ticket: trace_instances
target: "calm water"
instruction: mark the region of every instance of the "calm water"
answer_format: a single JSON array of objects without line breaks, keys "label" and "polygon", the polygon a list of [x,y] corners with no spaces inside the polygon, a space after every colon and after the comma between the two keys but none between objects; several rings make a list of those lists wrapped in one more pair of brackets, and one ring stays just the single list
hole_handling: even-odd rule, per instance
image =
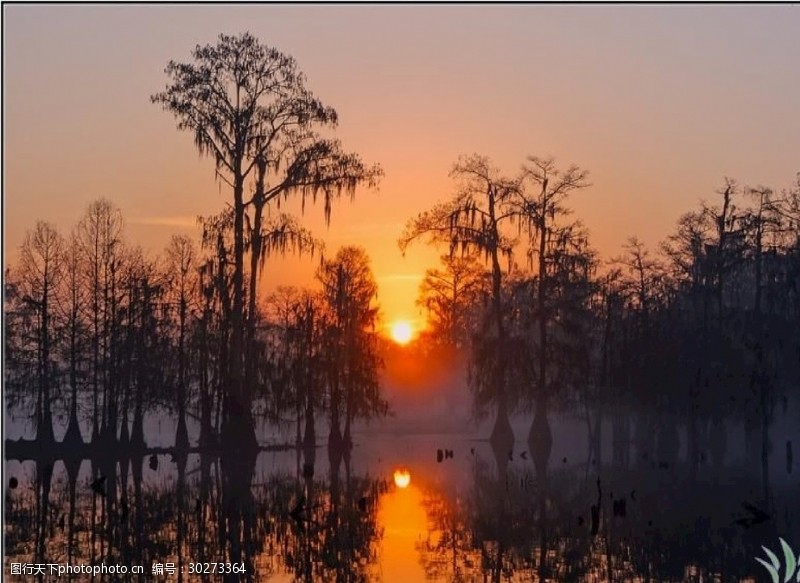
[{"label": "calm water", "polygon": [[[201,579],[188,573],[196,562],[243,562],[247,575],[228,575],[227,580],[280,581],[379,581],[411,583],[429,581],[768,581],[767,573],[754,559],[764,545],[780,551],[777,537],[800,542],[799,481],[790,474],[769,483],[766,501],[759,473],[734,465],[703,464],[695,475],[679,459],[670,464],[635,456],[625,468],[586,459],[572,459],[556,449],[545,473],[537,472],[522,443],[506,455],[496,455],[487,443],[464,435],[361,435],[350,457],[330,457],[324,445],[311,452],[264,451],[251,460],[234,451],[218,457],[193,454],[177,459],[165,452],[127,460],[103,459],[48,463],[7,461],[5,476],[5,576],[13,563],[98,563],[144,566],[149,581],[154,563],[174,563],[176,572],[160,580],[192,581]],[[136,576],[104,576],[94,580],[138,580]],[[72,580],[90,580],[82,574]]]}]

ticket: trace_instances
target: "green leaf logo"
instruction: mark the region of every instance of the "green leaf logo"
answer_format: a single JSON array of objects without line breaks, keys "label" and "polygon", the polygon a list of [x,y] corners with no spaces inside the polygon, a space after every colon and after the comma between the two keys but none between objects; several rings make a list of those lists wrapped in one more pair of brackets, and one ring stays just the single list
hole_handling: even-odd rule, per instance
[{"label": "green leaf logo", "polygon": [[761,546],[767,556],[769,562],[757,557],[756,560],[764,566],[770,574],[772,579],[772,583],[789,583],[795,575],[794,583],[800,583],[800,568],[798,568],[798,558],[783,538],[779,538],[784,556],[785,567],[783,580],[780,579],[780,570],[781,564],[777,555],[765,546]]}]

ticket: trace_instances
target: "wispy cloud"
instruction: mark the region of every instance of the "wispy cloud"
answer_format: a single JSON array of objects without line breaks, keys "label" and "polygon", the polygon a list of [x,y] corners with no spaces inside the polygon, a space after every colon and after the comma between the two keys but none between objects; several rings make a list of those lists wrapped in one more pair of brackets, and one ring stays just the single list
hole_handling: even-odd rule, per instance
[{"label": "wispy cloud", "polygon": [[193,216],[156,216],[152,217],[135,217],[127,220],[131,224],[151,226],[189,229],[197,227],[197,217]]}]

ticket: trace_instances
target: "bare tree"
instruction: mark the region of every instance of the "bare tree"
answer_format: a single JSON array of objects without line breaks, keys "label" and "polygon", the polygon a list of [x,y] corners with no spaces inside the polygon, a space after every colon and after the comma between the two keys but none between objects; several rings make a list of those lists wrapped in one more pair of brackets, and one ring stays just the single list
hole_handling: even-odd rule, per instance
[{"label": "bare tree", "polygon": [[732,271],[741,261],[744,248],[743,214],[739,212],[734,203],[734,196],[738,194],[739,188],[734,180],[726,177],[724,187],[717,192],[722,196],[722,203],[721,207],[703,205],[703,213],[707,216],[707,220],[713,225],[714,241],[706,249],[710,267],[718,320],[721,326],[724,320],[724,295],[728,278]]},{"label": "bare tree", "polygon": [[65,273],[61,304],[68,340],[69,381],[71,392],[70,409],[68,427],[64,439],[65,443],[74,445],[83,443],[78,413],[79,379],[83,370],[82,360],[84,356],[83,346],[86,341],[87,328],[84,321],[84,314],[87,306],[86,277],[83,268],[80,243],[77,232],[73,231],[68,242],[63,255]]},{"label": "bare tree", "polygon": [[189,311],[193,306],[195,293],[197,289],[196,274],[196,253],[193,242],[186,236],[173,235],[166,250],[165,274],[169,284],[170,296],[170,302],[173,306],[177,306],[178,332],[178,357],[177,402],[178,422],[176,432],[176,447],[186,449],[188,445],[188,435],[186,421],[187,397],[188,389],[187,368],[187,330]]},{"label": "bare tree", "polygon": [[529,435],[529,442],[540,441],[549,452],[549,444],[552,440],[547,415],[547,408],[552,389],[547,377],[548,349],[548,329],[553,315],[547,301],[552,281],[557,277],[563,260],[579,256],[582,252],[578,248],[584,246],[585,236],[575,223],[564,223],[570,212],[565,203],[570,194],[589,185],[587,180],[588,172],[574,165],[562,171],[557,168],[553,159],[546,159],[530,156],[527,165],[523,167],[523,181],[531,183],[532,193],[525,189],[517,189],[517,196],[510,202],[519,214],[521,226],[526,228],[529,238],[529,257],[536,270],[538,278],[536,300],[539,321],[538,372],[536,403],[536,413]]},{"label": "bare tree", "polygon": [[39,220],[33,230],[28,231],[20,250],[20,272],[19,277],[20,291],[25,302],[33,308],[37,316],[35,333],[37,349],[37,376],[38,380],[35,407],[36,439],[43,444],[54,443],[52,406],[55,388],[53,353],[55,298],[63,276],[62,255],[64,251],[64,241],[54,226]]},{"label": "bare tree", "polygon": [[658,259],[653,257],[650,252],[636,236],[631,236],[623,247],[625,253],[620,257],[612,259],[611,263],[619,268],[619,291],[625,298],[629,307],[639,314],[643,326],[647,327],[650,314],[654,308],[653,303],[663,299],[664,287],[667,283],[664,267]]},{"label": "bare tree", "polygon": [[122,217],[119,209],[106,199],[101,199],[90,204],[78,226],[78,234],[83,257],[84,269],[89,278],[89,302],[92,349],[92,442],[96,440],[105,429],[105,413],[110,401],[109,388],[109,378],[110,360],[109,356],[112,313],[112,292],[118,270],[122,241]]},{"label": "bare tree", "polygon": [[754,264],[754,286],[753,310],[757,318],[762,314],[764,285],[764,270],[765,256],[774,255],[781,245],[785,230],[784,223],[791,223],[791,218],[780,213],[780,202],[770,188],[760,186],[745,189],[747,196],[755,203],[755,207],[744,213],[742,219],[748,250]]}]

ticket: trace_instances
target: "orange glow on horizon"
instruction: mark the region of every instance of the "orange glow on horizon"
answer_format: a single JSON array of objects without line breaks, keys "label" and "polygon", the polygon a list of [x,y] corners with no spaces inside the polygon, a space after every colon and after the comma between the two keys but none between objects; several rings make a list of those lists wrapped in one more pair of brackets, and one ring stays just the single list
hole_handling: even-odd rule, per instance
[{"label": "orange glow on horizon", "polygon": [[410,485],[411,479],[410,473],[407,469],[403,468],[399,468],[394,471],[393,476],[394,482],[397,487],[401,489],[405,489]]}]

